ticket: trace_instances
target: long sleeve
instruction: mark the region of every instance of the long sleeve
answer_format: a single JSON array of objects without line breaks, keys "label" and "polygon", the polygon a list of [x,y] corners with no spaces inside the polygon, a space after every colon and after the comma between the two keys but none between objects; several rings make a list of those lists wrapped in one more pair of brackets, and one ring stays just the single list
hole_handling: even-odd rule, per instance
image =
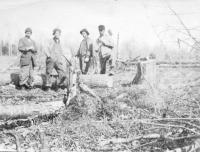
[{"label": "long sleeve", "polygon": [[37,53],[38,49],[36,44],[34,40],[33,42],[32,40],[34,49],[33,51],[36,53]]},{"label": "long sleeve", "polygon": [[111,37],[107,36],[105,36],[105,37],[101,39],[105,46],[112,48],[114,47],[114,42]]},{"label": "long sleeve", "polygon": [[27,51],[26,48],[25,44],[24,43],[23,39],[20,39],[18,45],[18,50],[21,51]]},{"label": "long sleeve", "polygon": [[87,41],[87,45],[88,51],[86,52],[90,53],[86,55],[93,56],[93,43],[91,39],[88,39]]},{"label": "long sleeve", "polygon": [[52,45],[52,43],[50,39],[49,41],[47,41],[45,42],[46,46],[44,50],[45,55],[48,57],[50,57],[50,52]]}]

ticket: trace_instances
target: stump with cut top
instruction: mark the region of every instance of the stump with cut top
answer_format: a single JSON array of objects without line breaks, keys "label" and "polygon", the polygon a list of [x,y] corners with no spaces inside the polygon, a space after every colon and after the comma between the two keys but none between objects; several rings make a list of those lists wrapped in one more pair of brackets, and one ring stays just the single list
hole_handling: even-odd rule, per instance
[{"label": "stump with cut top", "polygon": [[132,84],[140,84],[144,81],[146,81],[152,85],[150,86],[154,86],[156,83],[156,61],[154,59],[151,59],[143,61],[138,61],[136,64],[136,74],[131,83]]}]

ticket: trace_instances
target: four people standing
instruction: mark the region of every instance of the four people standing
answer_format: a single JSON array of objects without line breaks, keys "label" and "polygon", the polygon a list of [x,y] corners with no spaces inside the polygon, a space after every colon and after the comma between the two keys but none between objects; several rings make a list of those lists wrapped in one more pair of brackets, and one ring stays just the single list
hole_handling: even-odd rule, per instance
[{"label": "four people standing", "polygon": [[[95,44],[99,47],[95,51],[100,56],[94,57],[93,41],[89,37],[89,33],[87,29],[83,29],[79,32],[83,36],[83,40],[82,40],[76,56],[79,60],[80,71],[84,74],[87,74],[92,64],[93,60],[98,58],[100,63],[100,74],[106,74],[106,68],[107,62],[111,60],[112,58],[114,44],[111,36],[107,35],[105,31],[105,25],[99,25],[98,27],[100,36],[99,36]],[[50,88],[52,84],[51,79],[51,75],[54,68],[58,74],[58,79],[57,86],[63,86],[66,79],[65,67],[64,63],[69,60],[65,57],[63,53],[63,49],[60,40],[61,30],[57,28],[53,30],[53,37],[48,44],[47,48],[44,51],[46,55],[46,88]],[[21,69],[20,76],[20,87],[30,88],[32,87],[33,77],[33,70],[36,65],[35,59],[35,55],[37,51],[36,45],[34,41],[30,38],[32,34],[32,30],[28,27],[25,31],[25,37],[19,40],[18,48],[21,53],[20,65]]]}]

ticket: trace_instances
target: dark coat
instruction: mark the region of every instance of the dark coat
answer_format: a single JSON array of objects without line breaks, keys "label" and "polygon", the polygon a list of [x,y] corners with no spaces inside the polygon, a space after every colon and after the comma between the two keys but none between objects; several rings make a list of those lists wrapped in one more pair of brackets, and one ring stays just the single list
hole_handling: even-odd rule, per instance
[{"label": "dark coat", "polygon": [[[21,53],[20,64],[20,66],[26,66],[32,64],[33,66],[34,68],[36,64],[35,57],[35,53],[37,52],[37,48],[35,42],[31,39],[29,39],[25,37],[23,38],[22,38],[19,40],[18,49]],[[31,47],[31,45],[34,49],[31,50],[27,48]]]},{"label": "dark coat", "polygon": [[85,39],[82,40],[78,51],[77,54],[78,57],[86,57],[84,56],[92,57],[93,55],[93,45],[92,40],[88,37],[89,38]]}]

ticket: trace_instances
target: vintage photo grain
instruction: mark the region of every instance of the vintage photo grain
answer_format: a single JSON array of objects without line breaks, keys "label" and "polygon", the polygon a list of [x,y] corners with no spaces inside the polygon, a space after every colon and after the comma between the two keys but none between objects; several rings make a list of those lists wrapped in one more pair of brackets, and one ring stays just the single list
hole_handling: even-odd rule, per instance
[{"label": "vintage photo grain", "polygon": [[0,0],[0,152],[200,152],[200,0]]}]

